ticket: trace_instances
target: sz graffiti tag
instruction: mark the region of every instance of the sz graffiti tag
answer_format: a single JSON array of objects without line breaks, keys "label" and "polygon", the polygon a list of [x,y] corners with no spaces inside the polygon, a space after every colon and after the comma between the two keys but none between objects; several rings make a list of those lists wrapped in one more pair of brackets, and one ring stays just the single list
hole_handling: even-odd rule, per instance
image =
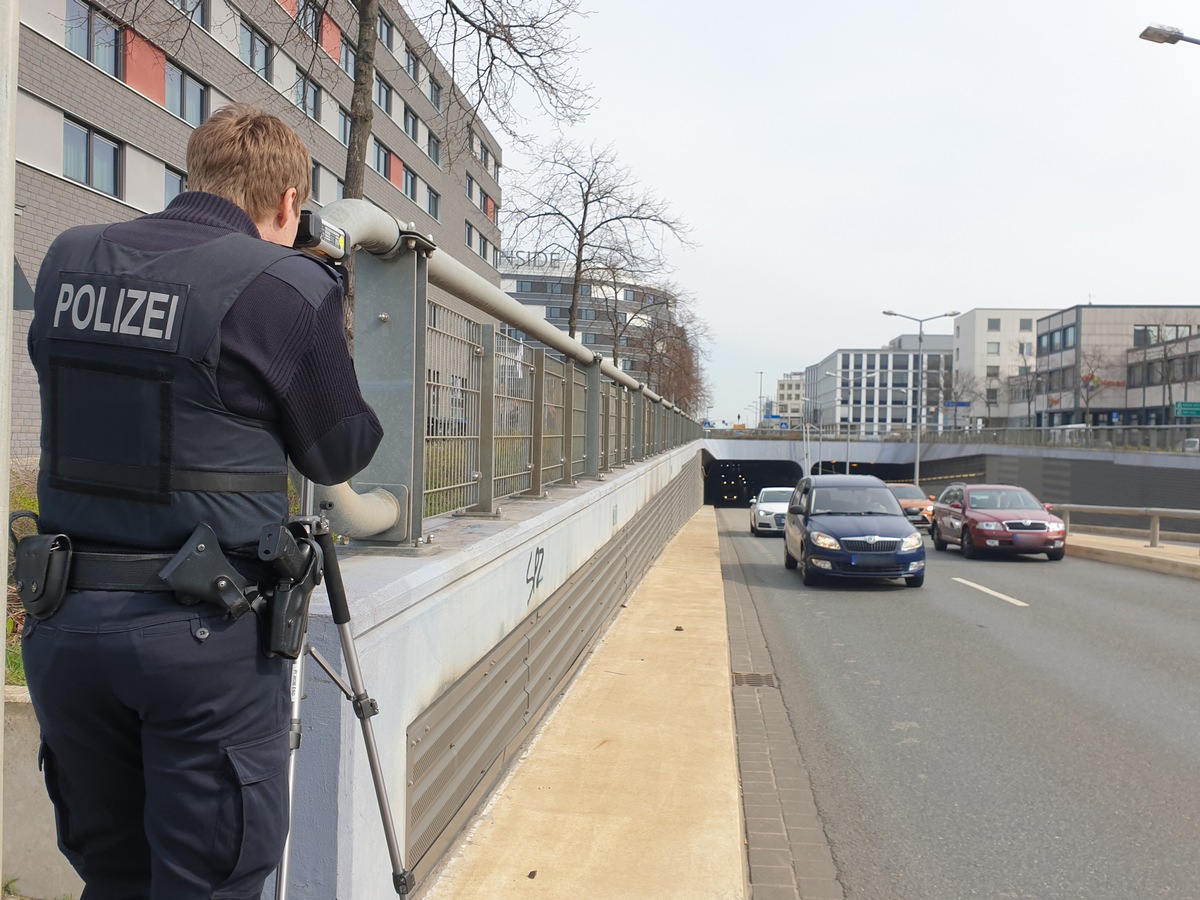
[{"label": "sz graffiti tag", "polygon": [[542,572],[545,554],[543,548],[539,546],[531,553],[527,568],[526,583],[530,585],[528,602],[532,602],[533,596],[535,591],[541,584],[543,579]]}]

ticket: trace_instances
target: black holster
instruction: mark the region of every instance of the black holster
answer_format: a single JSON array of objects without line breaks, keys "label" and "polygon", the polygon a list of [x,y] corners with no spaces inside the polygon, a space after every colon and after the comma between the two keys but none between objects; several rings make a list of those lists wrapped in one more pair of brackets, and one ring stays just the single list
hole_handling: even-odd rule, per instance
[{"label": "black holster", "polygon": [[50,618],[59,610],[68,589],[72,549],[70,539],[64,534],[36,534],[23,537],[16,543],[14,573],[16,589],[26,613],[39,620]]},{"label": "black holster", "polygon": [[259,546],[259,559],[272,564],[281,577],[270,591],[266,603],[267,612],[266,627],[263,632],[263,652],[269,658],[277,655],[296,660],[303,652],[311,594],[323,577],[323,555],[320,547],[299,523],[292,526],[270,525],[263,529]]}]

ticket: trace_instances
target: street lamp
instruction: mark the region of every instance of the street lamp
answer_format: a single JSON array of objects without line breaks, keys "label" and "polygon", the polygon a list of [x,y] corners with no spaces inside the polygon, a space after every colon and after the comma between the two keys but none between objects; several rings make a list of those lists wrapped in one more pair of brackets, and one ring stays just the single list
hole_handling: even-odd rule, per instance
[{"label": "street lamp", "polygon": [[758,428],[762,426],[762,408],[763,400],[762,383],[764,372],[762,371],[757,371],[759,378],[758,407],[758,420],[755,427]]},{"label": "street lamp", "polygon": [[[848,397],[848,420],[846,424],[846,450],[845,473],[850,475],[850,439],[851,411],[853,406],[852,397]],[[834,372],[826,371],[825,375],[838,379],[840,390],[842,380],[845,376]]]},{"label": "street lamp", "polygon": [[1174,44],[1181,40],[1187,42],[1200,44],[1200,39],[1190,37],[1182,33],[1179,29],[1169,26],[1153,24],[1143,30],[1139,37],[1145,40],[1157,43],[1165,43]]},{"label": "street lamp", "polygon": [[924,420],[924,411],[922,403],[923,386],[923,327],[925,322],[947,317],[954,317],[959,315],[959,311],[951,311],[923,318],[914,317],[891,310],[883,310],[884,315],[904,318],[918,323],[918,366],[917,381],[914,398],[917,417],[916,428],[914,473],[914,484],[921,489],[920,480],[921,434]]}]

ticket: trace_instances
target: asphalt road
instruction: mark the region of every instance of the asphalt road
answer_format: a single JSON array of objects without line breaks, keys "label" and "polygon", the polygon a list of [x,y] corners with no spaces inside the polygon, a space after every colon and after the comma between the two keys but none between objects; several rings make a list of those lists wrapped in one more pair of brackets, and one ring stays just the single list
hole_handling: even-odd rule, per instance
[{"label": "asphalt road", "polygon": [[1071,557],[1055,563],[1040,557],[965,561],[954,547],[938,554],[926,539],[929,563],[925,585],[915,590],[897,582],[840,582],[805,589],[797,572],[784,570],[782,538],[750,536],[747,509],[718,510],[722,541],[731,541],[760,620],[846,895],[857,900],[958,900],[971,897],[1100,900],[1200,897],[1200,605],[1195,582]]}]

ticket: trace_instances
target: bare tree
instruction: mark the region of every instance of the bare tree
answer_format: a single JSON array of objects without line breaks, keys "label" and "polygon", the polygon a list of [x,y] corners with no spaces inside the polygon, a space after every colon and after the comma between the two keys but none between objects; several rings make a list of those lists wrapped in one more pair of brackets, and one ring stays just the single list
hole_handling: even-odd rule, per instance
[{"label": "bare tree", "polygon": [[534,181],[509,188],[506,223],[511,245],[519,245],[524,238],[533,238],[540,249],[558,249],[572,262],[572,288],[568,319],[568,334],[576,336],[581,285],[604,267],[618,266],[630,270],[662,270],[666,240],[688,243],[688,226],[671,214],[666,203],[641,187],[628,168],[619,163],[612,145],[600,148],[559,140],[538,154],[533,164],[539,174]]},{"label": "bare tree", "polygon": [[1181,340],[1197,332],[1196,319],[1174,310],[1158,309],[1149,314],[1140,327],[1145,330],[1144,341],[1148,383],[1160,383],[1163,388],[1163,398],[1167,413],[1167,424],[1175,424],[1174,385],[1186,381],[1187,345]]},{"label": "bare tree", "polygon": [[952,372],[944,385],[943,394],[946,402],[954,403],[953,422],[953,428],[958,429],[958,402],[966,402],[973,404],[977,402],[983,402],[987,409],[987,418],[991,419],[991,404],[988,400],[988,395],[983,381],[973,372],[961,371],[963,372]]},{"label": "bare tree", "polygon": [[1023,342],[1017,341],[1018,373],[1008,378],[1008,385],[1011,399],[1014,395],[1023,398],[1026,404],[1027,422],[1032,427],[1034,420],[1034,406],[1037,390],[1038,376],[1032,342]]},{"label": "bare tree", "polygon": [[1083,408],[1084,413],[1083,422],[1091,426],[1091,405],[1097,397],[1107,391],[1114,379],[1112,369],[1114,365],[1105,350],[1097,346],[1080,346],[1077,355],[1078,385],[1078,402]]},{"label": "bare tree", "polygon": [[638,331],[638,346],[644,349],[647,355],[647,385],[653,391],[693,414],[701,413],[710,400],[711,392],[705,380],[702,366],[711,338],[710,327],[687,304],[673,306],[672,314],[649,317],[640,324]]}]

